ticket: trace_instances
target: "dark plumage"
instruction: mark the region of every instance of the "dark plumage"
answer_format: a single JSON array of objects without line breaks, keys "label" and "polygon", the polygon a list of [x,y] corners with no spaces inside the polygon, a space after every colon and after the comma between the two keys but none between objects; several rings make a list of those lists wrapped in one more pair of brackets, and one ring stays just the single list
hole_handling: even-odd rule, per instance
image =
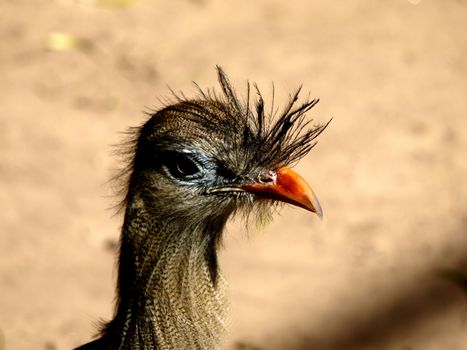
[{"label": "dark plumage", "polygon": [[319,100],[313,100],[297,105],[299,90],[292,96],[285,110],[276,117],[266,114],[263,100],[258,90],[256,104],[251,109],[249,87],[246,102],[241,104],[222,69],[218,68],[219,81],[223,92],[221,97],[212,92],[201,92],[198,99],[177,98],[176,102],[154,113],[144,125],[134,131],[127,147],[130,162],[122,176],[125,183],[122,207],[125,211],[120,246],[116,309],[113,320],[104,325],[98,339],[77,349],[156,349],[160,350],[189,349],[218,349],[225,327],[225,303],[224,282],[219,272],[216,253],[224,227],[229,217],[240,210],[249,213],[256,208],[263,215],[270,206],[278,201],[292,203],[321,215],[321,209],[309,186],[295,173],[286,167],[302,158],[315,144],[315,139],[325,128],[327,124],[310,128],[304,116]]}]

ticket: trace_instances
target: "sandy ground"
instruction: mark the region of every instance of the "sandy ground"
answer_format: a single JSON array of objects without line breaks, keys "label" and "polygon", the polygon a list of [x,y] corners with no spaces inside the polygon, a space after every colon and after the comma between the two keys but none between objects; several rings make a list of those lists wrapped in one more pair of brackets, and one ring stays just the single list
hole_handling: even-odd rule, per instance
[{"label": "sandy ground", "polygon": [[[226,350],[281,349],[305,350],[380,349],[396,350],[467,349],[467,300],[460,287],[442,276],[439,269],[453,269],[461,276],[467,272],[467,46],[467,2],[459,0],[327,1],[258,1],[254,2],[201,0],[183,1],[119,1],[123,6],[114,6],[116,2],[3,0],[0,9],[0,349],[68,349],[90,339],[99,320],[111,317],[115,278],[115,248],[122,219],[110,209],[114,201],[108,180],[120,163],[110,152],[128,126],[139,125],[146,119],[142,111],[160,106],[158,97],[168,96],[167,85],[191,95],[194,80],[204,87],[216,86],[215,64],[222,64],[236,85],[244,88],[246,79],[256,81],[269,97],[272,80],[281,99],[300,84],[322,101],[309,115],[320,123],[335,118],[316,148],[296,167],[315,189],[326,212],[323,222],[303,210],[287,207],[267,228],[246,235],[237,222],[229,226],[221,263],[231,286],[233,322]],[[79,42],[66,51],[55,33],[75,36]]]}]

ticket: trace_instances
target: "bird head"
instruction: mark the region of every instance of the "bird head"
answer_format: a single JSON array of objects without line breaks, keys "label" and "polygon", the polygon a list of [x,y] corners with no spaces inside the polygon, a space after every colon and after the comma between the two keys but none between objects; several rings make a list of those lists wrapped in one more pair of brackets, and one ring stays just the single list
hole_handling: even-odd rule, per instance
[{"label": "bird head", "polygon": [[319,100],[308,100],[298,104],[299,89],[281,112],[265,113],[263,98],[256,87],[257,96],[254,106],[250,106],[250,90],[249,83],[245,102],[239,99],[222,69],[217,67],[222,94],[199,90],[199,98],[191,99],[176,96],[176,101],[153,113],[143,125],[132,130],[123,150],[128,159],[127,167],[117,179],[124,180],[122,208],[126,209],[120,244],[117,304],[114,319],[103,327],[102,337],[82,349],[93,348],[97,344],[103,344],[104,348],[217,349],[225,325],[223,284],[219,282],[216,249],[227,219],[238,210],[248,214],[255,208],[260,215],[276,203],[288,203],[322,215],[321,207],[310,186],[290,168],[316,144],[315,138],[329,125],[310,126],[311,120],[305,120],[305,115]]},{"label": "bird head", "polygon": [[232,213],[242,209],[249,213],[255,207],[268,207],[274,203],[289,203],[322,216],[321,206],[311,188],[304,179],[289,167],[306,154],[316,143],[315,138],[326,128],[327,124],[310,127],[310,120],[305,120],[305,115],[319,100],[312,100],[297,104],[300,88],[291,98],[284,110],[278,115],[266,114],[263,100],[256,86],[257,98],[254,108],[249,103],[250,89],[248,84],[247,101],[241,103],[222,69],[218,66],[218,76],[222,92],[221,96],[211,91],[205,92],[200,89],[200,96],[196,99],[177,98],[175,102],[152,114],[149,120],[133,134],[131,162],[128,168],[130,172],[125,204],[139,202],[160,218],[189,225],[208,224],[212,222],[225,222]]}]

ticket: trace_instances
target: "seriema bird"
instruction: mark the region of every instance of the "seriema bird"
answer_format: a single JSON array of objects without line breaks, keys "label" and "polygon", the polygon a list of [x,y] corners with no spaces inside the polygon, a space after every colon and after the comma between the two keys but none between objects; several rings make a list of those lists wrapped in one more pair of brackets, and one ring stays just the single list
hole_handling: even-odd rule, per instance
[{"label": "seriema bird", "polygon": [[287,167],[306,155],[316,143],[315,139],[328,125],[311,126],[304,116],[319,100],[308,100],[297,106],[299,88],[281,113],[266,113],[262,97],[258,89],[254,108],[250,104],[250,89],[248,84],[247,97],[241,102],[222,69],[217,67],[222,96],[212,91],[204,92],[200,89],[198,99],[176,98],[176,102],[154,113],[142,127],[136,129],[128,146],[130,160],[125,173],[124,199],[122,205],[125,211],[119,251],[117,293],[115,313],[113,319],[103,326],[98,339],[82,346],[77,349],[166,350],[218,349],[223,338],[225,326],[225,284],[218,267],[217,252],[227,220],[236,212],[250,213],[254,210],[260,217],[268,214],[275,204],[285,202],[322,215],[319,202],[303,178]]}]

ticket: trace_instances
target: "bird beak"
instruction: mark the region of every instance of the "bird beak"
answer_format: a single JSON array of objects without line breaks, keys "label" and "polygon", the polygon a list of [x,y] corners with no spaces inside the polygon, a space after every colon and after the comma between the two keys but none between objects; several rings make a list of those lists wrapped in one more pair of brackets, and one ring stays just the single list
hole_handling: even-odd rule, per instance
[{"label": "bird beak", "polygon": [[279,201],[285,202],[305,209],[315,213],[322,219],[323,214],[319,201],[311,188],[302,177],[288,167],[282,167],[275,171],[270,171],[265,175],[263,174],[258,177],[258,182],[245,184],[238,186],[243,190],[264,197]]}]

